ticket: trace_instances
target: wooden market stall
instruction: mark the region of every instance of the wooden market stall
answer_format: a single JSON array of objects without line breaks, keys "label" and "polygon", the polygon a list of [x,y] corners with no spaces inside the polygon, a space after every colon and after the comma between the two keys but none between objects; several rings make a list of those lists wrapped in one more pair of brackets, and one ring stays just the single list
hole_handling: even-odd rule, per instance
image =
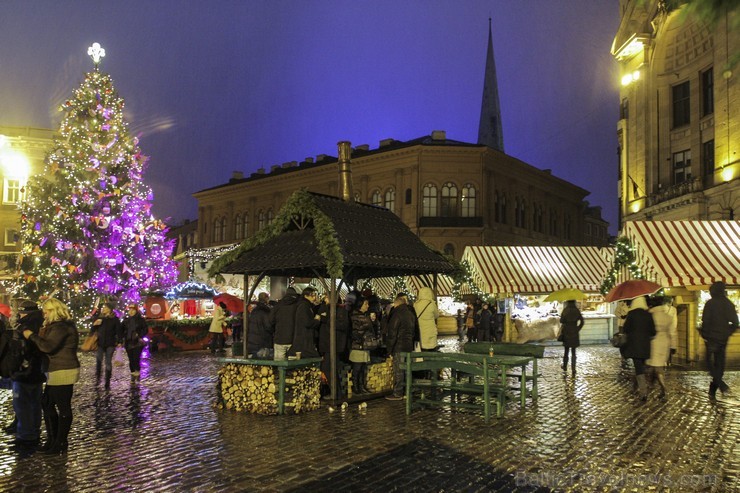
[{"label": "wooden market stall", "polygon": [[[691,364],[704,361],[705,347],[697,329],[700,323],[704,303],[709,299],[708,288],[714,281],[726,282],[728,294],[736,307],[740,306],[740,221],[642,221],[626,222],[621,235],[628,239],[634,251],[634,262],[646,279],[665,287],[665,295],[673,297],[678,315],[678,337],[677,358],[679,362]],[[736,367],[740,367],[740,333],[736,332],[729,340],[727,354],[727,364]],[[623,265],[615,282],[630,279],[630,269]]]},{"label": "wooden market stall", "polygon": [[[389,209],[351,201],[352,194],[345,194],[345,199],[302,191],[297,191],[289,198],[272,223],[255,237],[247,240],[239,247],[216,260],[211,269],[210,274],[227,273],[244,275],[246,296],[251,297],[255,285],[265,276],[292,276],[317,279],[322,282],[328,279],[325,288],[331,295],[331,348],[336,349],[335,314],[337,283],[333,280],[340,280],[345,284],[356,286],[359,279],[412,275],[450,273],[454,268],[444,256],[430,249]],[[332,400],[337,399],[336,360],[332,357],[330,381]],[[244,341],[245,354],[249,335],[247,318],[245,318]],[[344,152],[340,145],[340,165],[343,152],[349,155],[349,147]],[[250,365],[250,361],[245,357],[240,364]],[[255,280],[250,288],[249,281],[251,275]],[[307,405],[302,410],[309,410],[314,407]],[[384,383],[390,388],[391,380]],[[228,364],[236,364],[232,358]],[[287,397],[287,406],[292,405]]]},{"label": "wooden market stall", "polygon": [[615,322],[608,303],[604,302],[599,290],[613,256],[613,249],[585,246],[576,247],[564,246],[472,246],[465,249],[463,259],[470,267],[472,277],[479,289],[505,301],[506,321],[504,335],[506,341],[526,342],[532,340],[555,339],[559,332],[559,316],[562,306],[558,303],[546,303],[542,300],[549,293],[566,288],[577,288],[588,295],[580,306],[586,323],[581,332],[581,343],[606,343],[615,329]]}]

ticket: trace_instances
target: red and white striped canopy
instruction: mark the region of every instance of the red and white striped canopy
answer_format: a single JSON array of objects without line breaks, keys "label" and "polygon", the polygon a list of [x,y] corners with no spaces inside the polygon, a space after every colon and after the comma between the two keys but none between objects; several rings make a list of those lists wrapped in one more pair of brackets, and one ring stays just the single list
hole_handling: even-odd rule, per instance
[{"label": "red and white striped canopy", "polygon": [[576,288],[586,292],[597,292],[612,262],[614,254],[613,249],[585,246],[578,247],[514,246],[472,246],[465,249],[463,259],[469,263],[473,279],[480,288],[492,294],[503,293],[547,293],[565,288]]},{"label": "red and white striped canopy", "polygon": [[643,221],[625,222],[622,234],[628,237],[634,246],[638,264],[645,274],[647,278],[665,287],[682,286],[700,286],[709,285],[717,281],[723,281],[729,285],[740,285],[740,221],[696,221]]}]

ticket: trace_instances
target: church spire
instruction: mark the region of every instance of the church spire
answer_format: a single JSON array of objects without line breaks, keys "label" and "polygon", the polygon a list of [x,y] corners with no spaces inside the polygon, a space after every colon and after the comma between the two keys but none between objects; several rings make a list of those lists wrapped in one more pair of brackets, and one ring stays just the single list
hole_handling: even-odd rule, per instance
[{"label": "church spire", "polygon": [[492,39],[491,18],[489,18],[489,33],[485,72],[483,93],[479,127],[478,144],[483,144],[503,152],[504,150],[500,108],[493,48]]}]

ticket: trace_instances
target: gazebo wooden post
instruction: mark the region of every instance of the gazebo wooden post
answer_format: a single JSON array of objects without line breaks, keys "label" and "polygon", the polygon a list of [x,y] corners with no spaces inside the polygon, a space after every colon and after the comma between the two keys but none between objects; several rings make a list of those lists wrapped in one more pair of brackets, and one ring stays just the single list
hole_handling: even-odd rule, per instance
[{"label": "gazebo wooden post", "polygon": [[329,293],[330,317],[330,374],[328,378],[330,385],[330,393],[332,402],[336,403],[337,394],[336,390],[337,386],[336,378],[337,372],[337,364],[336,351],[337,347],[336,326],[336,314],[337,296],[336,281],[333,276],[331,279],[331,285]]},{"label": "gazebo wooden post", "polygon": [[242,326],[243,324],[243,358],[248,360],[248,355],[247,351],[248,341],[249,315],[248,307],[255,290],[261,281],[265,276],[264,272],[258,276],[253,285],[254,286],[249,287],[249,273],[244,273],[244,288],[243,292],[245,293],[243,319]]}]

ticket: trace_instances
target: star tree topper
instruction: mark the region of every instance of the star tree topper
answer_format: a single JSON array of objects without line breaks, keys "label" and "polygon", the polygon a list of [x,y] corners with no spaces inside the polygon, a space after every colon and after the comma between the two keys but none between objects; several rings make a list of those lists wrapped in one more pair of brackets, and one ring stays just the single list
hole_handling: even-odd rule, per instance
[{"label": "star tree topper", "polygon": [[87,53],[92,59],[94,63],[96,71],[98,67],[101,60],[105,55],[105,51],[99,43],[95,42],[92,46],[89,47]]}]

